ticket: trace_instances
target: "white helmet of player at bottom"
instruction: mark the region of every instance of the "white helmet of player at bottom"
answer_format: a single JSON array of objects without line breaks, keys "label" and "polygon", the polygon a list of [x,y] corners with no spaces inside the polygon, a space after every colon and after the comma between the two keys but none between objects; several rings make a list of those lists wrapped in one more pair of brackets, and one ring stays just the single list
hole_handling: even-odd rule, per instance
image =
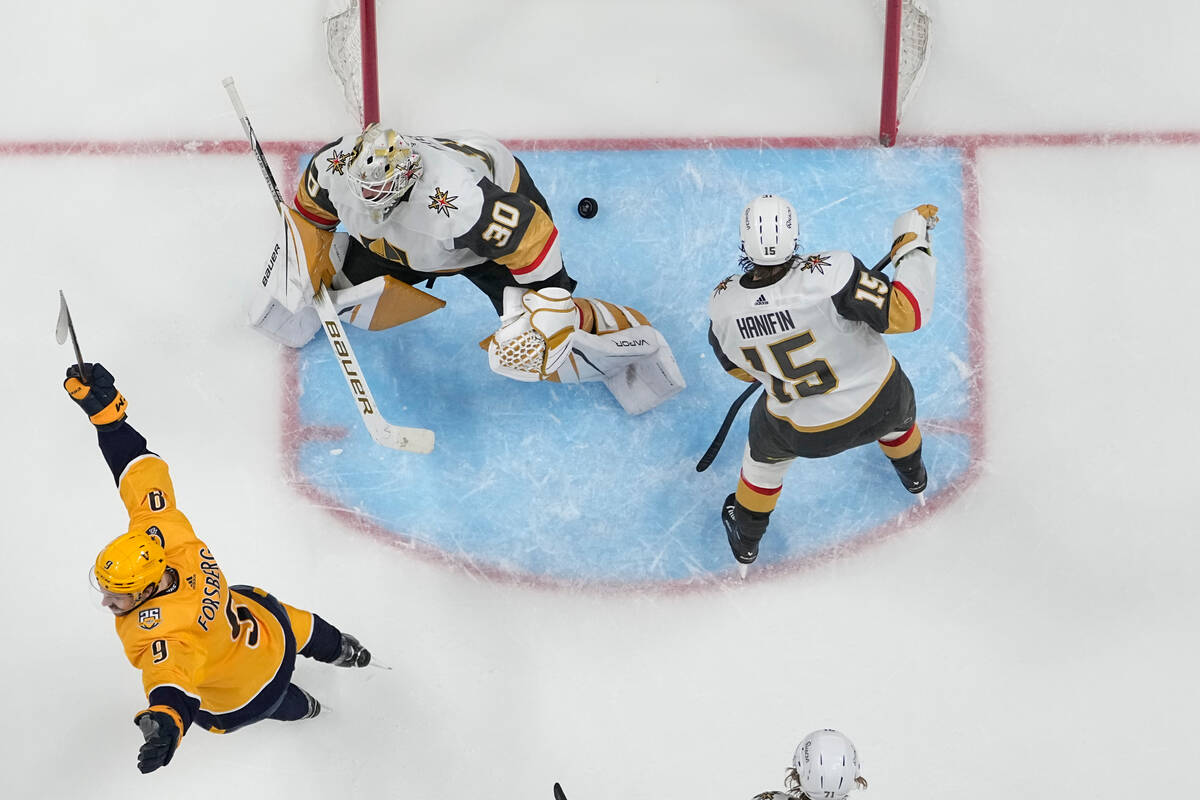
[{"label": "white helmet of player at bottom", "polygon": [[798,787],[803,794],[812,800],[841,800],[849,795],[852,790],[867,785],[859,776],[860,766],[854,745],[844,734],[832,729],[823,729],[809,733],[795,750],[793,761]]},{"label": "white helmet of player at bottom", "polygon": [[744,208],[741,224],[741,241],[743,251],[748,259],[756,265],[771,266],[784,264],[793,257],[797,244],[797,233],[795,213],[791,205],[783,198],[767,194],[755,198]]}]

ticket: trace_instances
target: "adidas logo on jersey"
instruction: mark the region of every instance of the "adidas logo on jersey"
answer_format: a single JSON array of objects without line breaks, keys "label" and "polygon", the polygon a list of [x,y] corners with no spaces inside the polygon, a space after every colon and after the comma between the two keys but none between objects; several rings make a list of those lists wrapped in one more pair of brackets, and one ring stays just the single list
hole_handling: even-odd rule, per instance
[{"label": "adidas logo on jersey", "polygon": [[754,304],[756,306],[766,305],[770,303],[768,301],[765,297],[765,295],[760,294]]}]

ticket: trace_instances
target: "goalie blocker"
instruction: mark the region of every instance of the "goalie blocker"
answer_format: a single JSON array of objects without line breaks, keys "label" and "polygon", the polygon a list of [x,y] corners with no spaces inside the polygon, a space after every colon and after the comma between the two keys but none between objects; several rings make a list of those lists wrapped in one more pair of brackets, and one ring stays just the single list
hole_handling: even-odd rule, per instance
[{"label": "goalie blocker", "polygon": [[488,350],[489,367],[498,374],[517,380],[531,382],[545,380],[564,383],[603,381],[625,411],[631,415],[644,414],[687,387],[665,338],[636,310],[597,299],[572,297],[565,289],[525,290],[519,287],[505,288],[500,330],[480,344]]},{"label": "goalie blocker", "polygon": [[390,276],[380,276],[357,285],[350,284],[339,272],[348,248],[348,233],[321,230],[290,208],[281,205],[281,224],[278,237],[265,266],[260,287],[253,296],[248,311],[248,323],[254,329],[285,346],[299,348],[306,344],[322,327],[314,302],[317,287],[324,284],[341,321],[368,330],[383,330],[423,316],[444,306],[444,301]]}]

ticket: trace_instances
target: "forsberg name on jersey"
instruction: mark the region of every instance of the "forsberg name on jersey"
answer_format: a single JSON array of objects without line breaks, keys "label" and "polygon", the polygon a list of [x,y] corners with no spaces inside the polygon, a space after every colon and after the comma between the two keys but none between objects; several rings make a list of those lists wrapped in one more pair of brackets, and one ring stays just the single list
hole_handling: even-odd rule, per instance
[{"label": "forsberg name on jersey", "polygon": [[205,548],[201,548],[200,553],[201,558],[200,567],[205,576],[201,609],[200,614],[197,618],[197,624],[205,631],[209,630],[208,623],[214,621],[219,607],[219,602],[216,598],[220,593],[220,568],[210,552]]},{"label": "forsberg name on jersey", "polygon": [[782,310],[737,318],[736,324],[742,338],[746,339],[775,334],[797,328],[788,310]]}]

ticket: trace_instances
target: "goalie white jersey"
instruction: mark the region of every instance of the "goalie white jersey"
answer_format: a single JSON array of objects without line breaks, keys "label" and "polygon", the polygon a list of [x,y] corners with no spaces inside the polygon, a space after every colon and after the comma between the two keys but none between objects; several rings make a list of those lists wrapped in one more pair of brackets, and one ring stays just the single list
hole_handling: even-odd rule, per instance
[{"label": "goalie white jersey", "polygon": [[[709,304],[710,342],[724,369],[743,380],[759,380],[767,389],[767,411],[803,433],[829,430],[850,421],[867,409],[896,367],[881,334],[913,331],[921,325],[921,308],[932,301],[934,259],[923,252],[905,259],[894,283],[882,272],[869,269],[847,251],[830,251],[795,258],[793,266],[772,280],[754,281],[749,274],[728,277],[715,288]],[[900,281],[901,275],[909,275],[915,291]]]},{"label": "goalie white jersey", "polygon": [[493,138],[478,132],[463,132],[447,138],[404,136],[423,164],[423,172],[402,201],[385,216],[363,205],[345,171],[354,157],[357,133],[344,136],[317,151],[301,178],[294,207],[314,224],[330,230],[340,222],[350,234],[374,254],[422,273],[449,274],[491,260],[509,268],[518,283],[529,284],[548,278],[563,269],[556,228],[547,210],[523,193],[523,181],[529,180],[510,150]]}]

